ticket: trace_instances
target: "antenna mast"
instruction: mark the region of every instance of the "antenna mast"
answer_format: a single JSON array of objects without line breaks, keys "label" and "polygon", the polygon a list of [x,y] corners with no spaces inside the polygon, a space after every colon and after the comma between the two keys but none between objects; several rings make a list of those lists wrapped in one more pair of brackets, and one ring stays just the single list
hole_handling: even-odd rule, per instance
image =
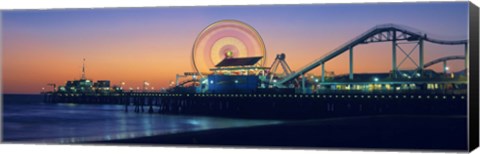
[{"label": "antenna mast", "polygon": [[85,58],[83,58],[83,62],[82,73],[81,80],[86,80],[85,71]]}]

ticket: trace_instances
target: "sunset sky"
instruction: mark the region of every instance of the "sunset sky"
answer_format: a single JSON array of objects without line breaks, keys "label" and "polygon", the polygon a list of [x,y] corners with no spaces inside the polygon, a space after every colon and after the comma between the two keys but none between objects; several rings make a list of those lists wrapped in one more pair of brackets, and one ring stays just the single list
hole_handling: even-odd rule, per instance
[{"label": "sunset sky", "polygon": [[[196,37],[206,26],[219,20],[228,19],[240,20],[254,27],[262,37],[267,51],[266,65],[270,66],[277,53],[287,54],[287,62],[294,71],[378,24],[393,23],[410,26],[441,38],[467,39],[468,2],[450,3],[348,4],[249,6],[175,7],[141,8],[42,10],[2,11],[2,67],[3,93],[39,93],[42,87],[48,88],[47,83],[62,85],[68,80],[80,79],[83,57],[87,60],[87,78],[94,80],[111,80],[112,84],[117,84],[122,81],[126,81],[126,87],[134,87],[141,86],[143,81],[148,81],[156,88],[167,87],[170,81],[175,80],[175,74],[192,71],[191,52]],[[388,72],[391,68],[391,42],[359,45],[354,48],[354,73],[371,72]],[[463,45],[449,46],[425,43],[425,62],[444,56],[464,54]],[[348,54],[343,54],[326,64],[326,70],[341,74],[348,73]],[[449,62],[450,71],[464,70],[464,62],[459,60]],[[413,68],[414,64],[407,62],[402,68]],[[431,68],[441,72],[441,64],[437,64]],[[398,50],[398,62],[404,58],[403,54]],[[309,73],[320,74],[320,69],[316,69]],[[418,58],[418,53],[414,52],[413,58]],[[404,49],[410,51],[409,47],[405,45]]]}]

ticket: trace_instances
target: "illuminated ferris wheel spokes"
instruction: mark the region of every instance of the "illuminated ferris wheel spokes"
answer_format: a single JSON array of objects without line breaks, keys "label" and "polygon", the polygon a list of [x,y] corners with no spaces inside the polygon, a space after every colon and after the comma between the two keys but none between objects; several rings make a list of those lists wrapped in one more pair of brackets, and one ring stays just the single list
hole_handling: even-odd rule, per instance
[{"label": "illuminated ferris wheel spokes", "polygon": [[192,55],[193,64],[195,71],[201,74],[209,74],[211,68],[213,68],[221,61],[226,58],[263,57],[255,66],[264,66],[266,53],[264,44],[262,39],[256,30],[252,27],[242,22],[235,20],[221,20],[210,25],[203,30],[198,36],[193,46]]}]

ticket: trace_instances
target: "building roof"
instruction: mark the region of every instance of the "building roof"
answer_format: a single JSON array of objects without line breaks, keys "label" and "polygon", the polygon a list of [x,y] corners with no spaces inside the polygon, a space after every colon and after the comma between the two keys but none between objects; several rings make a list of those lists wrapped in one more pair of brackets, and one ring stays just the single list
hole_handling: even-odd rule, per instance
[{"label": "building roof", "polygon": [[263,58],[264,57],[245,57],[243,58],[226,58],[221,61],[221,62],[216,65],[216,67],[236,66],[245,66],[252,65],[256,64],[259,60]]}]

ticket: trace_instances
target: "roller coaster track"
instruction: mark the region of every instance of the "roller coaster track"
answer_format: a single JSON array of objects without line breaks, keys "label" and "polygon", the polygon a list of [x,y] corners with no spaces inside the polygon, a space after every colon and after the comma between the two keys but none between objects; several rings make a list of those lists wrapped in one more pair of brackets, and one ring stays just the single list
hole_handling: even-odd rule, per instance
[{"label": "roller coaster track", "polygon": [[424,67],[425,68],[426,68],[435,64],[445,61],[454,60],[458,60],[465,59],[465,56],[446,56],[448,57],[444,57],[433,60],[432,61],[425,64]]},{"label": "roller coaster track", "polygon": [[303,67],[297,71],[285,77],[276,83],[275,85],[279,87],[283,87],[286,83],[295,79],[302,75],[332,59],[345,52],[357,45],[377,42],[398,41],[404,40],[407,41],[416,41],[421,40],[427,41],[433,43],[447,45],[456,45],[467,44],[467,40],[444,40],[430,37],[425,33],[410,27],[405,26],[396,24],[385,24],[381,25],[378,25],[372,28],[351,40],[347,42],[335,49],[331,51]]}]

